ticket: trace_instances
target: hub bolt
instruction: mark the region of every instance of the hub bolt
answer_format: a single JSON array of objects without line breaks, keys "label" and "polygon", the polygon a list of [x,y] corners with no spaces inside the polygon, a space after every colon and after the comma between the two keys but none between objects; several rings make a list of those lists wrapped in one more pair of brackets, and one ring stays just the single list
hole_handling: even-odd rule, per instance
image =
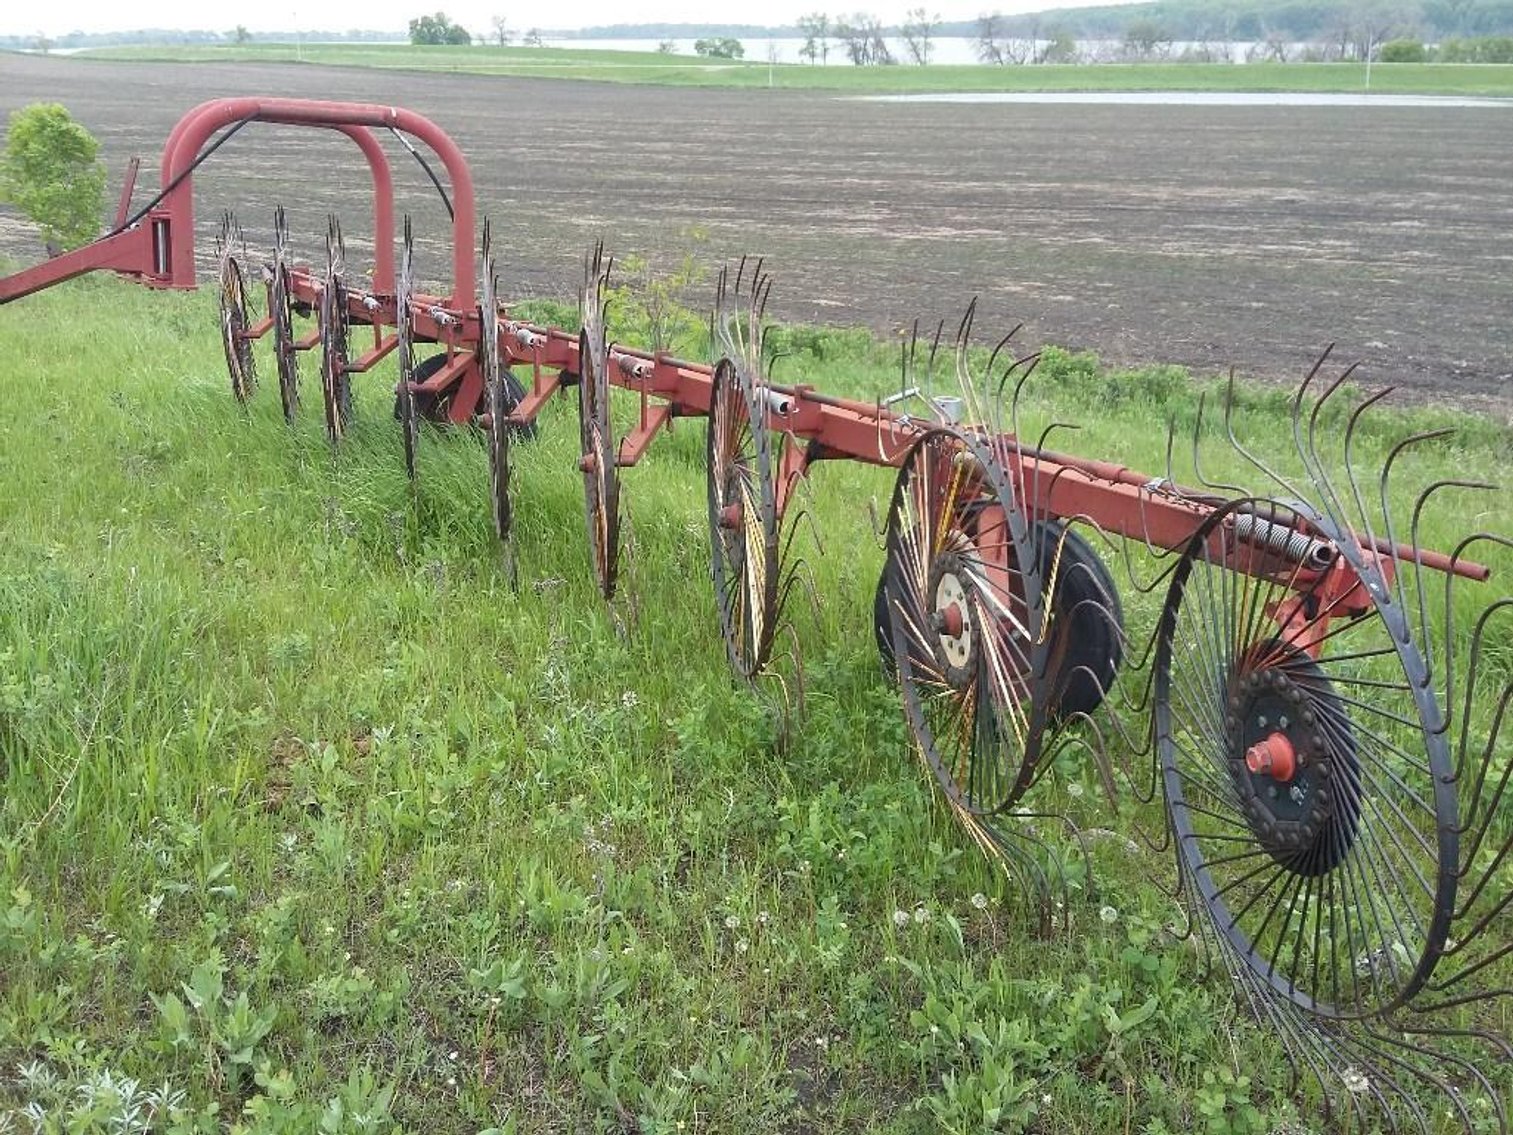
[{"label": "hub bolt", "polygon": [[1296,770],[1296,754],[1291,742],[1285,734],[1273,731],[1269,736],[1249,747],[1245,754],[1246,765],[1251,773],[1268,775],[1277,781],[1285,783],[1291,780]]}]

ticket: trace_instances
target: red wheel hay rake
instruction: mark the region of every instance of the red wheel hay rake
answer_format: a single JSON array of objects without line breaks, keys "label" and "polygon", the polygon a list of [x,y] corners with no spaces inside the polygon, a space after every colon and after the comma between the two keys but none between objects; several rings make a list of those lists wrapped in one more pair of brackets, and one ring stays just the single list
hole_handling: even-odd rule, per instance
[{"label": "red wheel hay rake", "polygon": [[[600,248],[585,262],[581,333],[514,320],[500,303],[487,225],[475,260],[476,206],[466,160],[445,132],[412,111],[359,104],[244,98],[211,101],[189,112],[169,134],[158,196],[132,215],[133,164],[112,231],[97,242],[0,281],[0,303],[105,268],[155,287],[194,288],[192,172],[232,135],[253,121],[331,128],[356,142],[373,172],[375,261],[368,289],[349,280],[339,226],[332,220],[321,274],[291,266],[281,210],[265,282],[267,317],[250,320],[245,249],[229,217],[218,249],[221,333],[234,394],[245,401],[257,383],[254,341],[270,339],[286,417],[298,410],[298,354],[317,351],[327,434],[337,444],[351,423],[351,379],[397,353],[396,412],[412,477],[421,419],[479,424],[488,436],[493,526],[506,543],[511,529],[510,444],[562,387],[578,386],[586,524],[596,582],[607,599],[616,591],[620,550],[619,470],[635,465],[674,417],[706,417],[708,522],[720,625],[734,672],[751,681],[768,669],[791,576],[785,526],[796,485],[823,459],[897,467],[875,625],[919,753],[966,831],[1047,913],[1057,858],[1024,803],[1062,750],[1091,752],[1112,788],[1104,736],[1117,738],[1136,795],[1161,795],[1183,901],[1196,928],[1329,1106],[1376,1113],[1391,1127],[1437,1128],[1434,1100],[1466,1131],[1480,1124],[1472,1098],[1490,1100],[1502,1130],[1510,1045],[1491,1008],[1509,995],[1513,766],[1502,731],[1513,689],[1498,648],[1510,632],[1513,598],[1497,595],[1467,616],[1456,583],[1489,579],[1470,551],[1513,547],[1503,534],[1471,534],[1447,554],[1418,545],[1420,515],[1437,492],[1488,488],[1474,481],[1435,480],[1415,497],[1407,530],[1387,494],[1395,463],[1422,434],[1398,443],[1373,487],[1356,476],[1349,459],[1369,398],[1350,411],[1343,434],[1344,483],[1337,486],[1320,455],[1321,421],[1350,371],[1308,400],[1318,367],[1293,398],[1293,447],[1303,476],[1289,478],[1243,448],[1224,413],[1229,442],[1267,484],[1262,493],[1203,480],[1199,489],[1020,441],[1017,407],[1035,356],[999,363],[1007,337],[974,376],[970,310],[956,338],[957,399],[908,390],[924,416],[768,381],[762,330],[769,280],[759,266],[721,274],[713,326],[718,359],[710,366],[608,342],[604,302],[610,270]],[[416,136],[438,155],[452,185],[452,292],[418,293],[408,217],[396,273],[392,179],[376,129]],[[1164,583],[1166,598],[1150,651],[1149,726],[1123,724],[1146,704],[1111,705],[1116,668],[1133,669],[1115,583],[1085,531],[1169,563],[1145,589]],[[613,387],[638,397],[637,424],[616,444],[608,412]],[[315,329],[296,337],[294,314],[316,313]],[[372,329],[355,356],[352,329]],[[444,349],[418,363],[417,343]]]}]

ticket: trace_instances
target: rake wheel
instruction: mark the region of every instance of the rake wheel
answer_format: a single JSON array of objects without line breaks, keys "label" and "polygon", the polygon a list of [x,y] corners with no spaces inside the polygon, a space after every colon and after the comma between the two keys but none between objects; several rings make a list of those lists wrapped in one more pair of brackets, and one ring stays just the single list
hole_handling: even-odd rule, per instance
[{"label": "rake wheel", "polygon": [[246,282],[242,266],[234,251],[237,228],[233,217],[228,212],[224,217],[218,240],[219,309],[221,336],[233,393],[238,402],[247,403],[256,388],[256,367],[252,341],[246,336],[250,324]]},{"label": "rake wheel", "polygon": [[414,291],[413,266],[413,237],[410,217],[406,215],[403,228],[403,242],[399,277],[396,294],[396,352],[399,374],[396,390],[395,414],[400,423],[403,442],[406,471],[412,482],[416,475],[416,452],[418,444],[419,414],[416,397],[410,385],[417,380],[411,322],[411,307]]},{"label": "rake wheel", "polygon": [[511,429],[507,419],[517,403],[507,382],[507,372],[501,373],[497,328],[497,281],[489,225],[485,222],[481,246],[482,294],[480,304],[480,338],[478,358],[489,416],[489,447],[491,507],[496,536],[503,543],[508,544],[512,522],[512,512],[509,494],[510,470],[509,446]]},{"label": "rake wheel", "polygon": [[349,317],[344,279],[344,247],[339,223],[332,217],[327,237],[327,268],[320,300],[319,321],[322,350],[322,382],[326,427],[329,440],[336,445],[343,437],[352,419],[352,401],[348,343]]},{"label": "rake wheel", "polygon": [[770,436],[766,426],[765,406],[745,369],[726,357],[714,369],[707,432],[707,495],[714,583],[721,628],[731,665],[740,676],[750,681],[762,671],[770,656],[775,635],[780,595],[780,519],[777,508]]},{"label": "rake wheel", "polygon": [[[1050,666],[1052,698],[1049,716],[1058,721],[1076,714],[1090,715],[1103,701],[1116,676],[1123,653],[1123,616],[1115,581],[1093,547],[1075,529],[1059,521],[1047,520],[1034,523],[1042,579],[1056,579],[1051,602],[1054,624],[1064,632],[1058,638],[1059,653]],[[885,588],[886,570],[878,576],[873,609],[875,641],[887,675],[895,676],[891,622]]]},{"label": "rake wheel", "polygon": [[1047,710],[1034,696],[1043,667],[1041,588],[1036,546],[1005,469],[983,440],[948,429],[935,429],[919,438],[900,468],[889,512],[886,537],[885,598],[906,717],[923,756],[954,808],[978,815],[1002,811],[1020,798],[1033,780]]},{"label": "rake wheel", "polygon": [[[1429,673],[1379,567],[1350,536],[1305,507],[1242,499],[1216,510],[1190,540],[1172,576],[1157,637],[1154,713],[1167,808],[1184,877],[1209,926],[1261,987],[1313,1015],[1336,1019],[1380,1016],[1408,1003],[1425,985],[1444,947],[1455,902],[1458,826],[1453,768]],[[1344,599],[1323,589],[1333,569],[1353,572],[1354,588]],[[1364,608],[1345,617],[1345,598]]]},{"label": "rake wheel", "polygon": [[583,322],[579,343],[580,374],[579,379],[580,454],[579,467],[583,475],[586,521],[593,568],[600,593],[607,599],[612,598],[617,583],[620,521],[617,455],[610,419],[610,388],[605,323],[604,295],[608,282],[610,266],[604,261],[602,244],[585,263],[585,278],[580,300]]},{"label": "rake wheel", "polygon": [[607,599],[613,597],[617,580],[619,541],[619,487],[616,449],[609,419],[609,385],[601,330],[597,336],[598,350],[589,327],[585,326],[580,334],[580,368],[579,397],[581,454],[579,464],[584,483],[586,520],[595,577],[602,595]]},{"label": "rake wheel", "polygon": [[284,416],[289,426],[294,424],[298,406],[299,365],[293,330],[293,314],[288,261],[288,229],[283,207],[279,207],[275,212],[273,273],[269,300],[275,361]]}]

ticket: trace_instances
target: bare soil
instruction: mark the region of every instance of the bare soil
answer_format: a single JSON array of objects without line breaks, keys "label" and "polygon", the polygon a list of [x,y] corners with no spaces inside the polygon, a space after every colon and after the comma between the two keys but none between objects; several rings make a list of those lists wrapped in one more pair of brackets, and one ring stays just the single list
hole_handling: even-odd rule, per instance
[{"label": "bare soil", "polygon": [[[226,94],[271,94],[401,104],[434,118],[469,154],[483,212],[493,220],[506,296],[576,294],[584,251],[600,236],[615,253],[639,252],[668,267],[686,251],[710,264],[748,253],[764,256],[777,277],[771,312],[784,320],[865,325],[886,335],[915,320],[951,319],[979,295],[984,337],[1023,321],[1027,342],[1091,349],[1115,364],[1169,362],[1272,379],[1298,378],[1325,345],[1338,342],[1337,358],[1365,360],[1365,380],[1404,386],[1411,397],[1510,413],[1513,383],[1513,112],[1502,109],[900,104],[845,100],[819,93],[697,90],[274,65],[142,64],[0,56],[0,112],[40,99],[63,101],[101,140],[114,180],[132,153],[145,157],[144,186],[155,185],[157,155],[172,124],[195,102]],[[204,238],[221,208],[236,208],[252,243],[266,246],[274,203],[287,204],[299,249],[316,255],[327,210],[341,210],[358,260],[370,234],[368,177],[355,148],[337,136],[254,124],[212,158],[196,177]],[[443,273],[446,217],[418,165],[391,146],[402,202],[427,238],[427,275]],[[35,237],[11,216],[0,215],[0,251],[20,261],[35,258]]]}]

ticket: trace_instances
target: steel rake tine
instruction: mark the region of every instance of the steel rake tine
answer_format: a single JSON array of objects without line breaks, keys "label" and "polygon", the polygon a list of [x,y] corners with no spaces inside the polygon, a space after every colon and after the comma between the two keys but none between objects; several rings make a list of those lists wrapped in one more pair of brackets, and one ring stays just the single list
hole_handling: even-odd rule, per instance
[{"label": "steel rake tine", "polygon": [[[1390,396],[1394,389],[1389,386],[1362,400],[1350,414],[1345,431],[1343,454],[1343,461],[1357,510],[1363,519],[1369,539],[1371,535],[1370,512],[1365,505],[1354,469],[1353,446],[1357,430],[1368,410]],[[1386,498],[1384,494],[1379,502],[1390,526]],[[1385,479],[1382,486],[1385,491]]]},{"label": "steel rake tine", "polygon": [[[1349,523],[1347,511],[1327,473],[1317,447],[1317,425],[1324,407],[1354,374],[1360,363],[1352,363],[1337,376],[1314,402],[1308,419],[1306,448],[1299,436],[1299,418],[1295,415],[1293,421],[1294,440],[1306,474],[1321,494],[1323,511],[1335,517],[1348,529],[1355,527]],[[1347,478],[1352,477],[1347,467]],[[1356,486],[1351,478],[1352,490]]]},{"label": "steel rake tine", "polygon": [[[1489,482],[1450,478],[1437,480],[1425,487],[1417,497],[1410,515],[1410,540],[1414,555],[1414,580],[1419,621],[1420,643],[1427,653],[1433,640],[1429,624],[1429,606],[1426,592],[1419,530],[1422,512],[1431,497],[1443,489],[1458,488],[1476,491],[1497,491],[1499,486]],[[1390,512],[1385,505],[1387,490],[1386,482],[1391,462],[1391,458],[1383,472],[1381,492],[1384,506],[1386,540],[1395,545],[1396,538]],[[1400,603],[1407,609],[1400,572],[1397,583]],[[1447,673],[1445,696],[1446,704],[1450,703],[1450,693]],[[1456,578],[1453,573],[1446,573],[1447,585]],[[1448,665],[1453,652],[1446,649],[1445,656]]]},{"label": "steel rake tine", "polygon": [[[1239,440],[1234,430],[1232,419],[1232,413],[1234,405],[1235,375],[1231,369],[1224,407],[1224,423],[1227,435],[1231,445],[1238,454],[1285,492],[1295,498],[1302,499],[1304,495],[1281,476],[1248,450]],[[1304,390],[1309,380],[1305,380]]]},{"label": "steel rake tine", "polygon": [[[1200,394],[1192,441],[1192,462],[1195,476],[1203,487],[1208,488],[1237,497],[1244,497],[1249,495],[1243,487],[1228,483],[1210,480],[1203,472],[1200,458],[1201,446],[1201,437],[1206,405],[1207,391]],[[1232,388],[1235,376],[1232,368],[1228,379]],[[1226,410],[1226,426],[1228,421],[1228,415]]]}]

